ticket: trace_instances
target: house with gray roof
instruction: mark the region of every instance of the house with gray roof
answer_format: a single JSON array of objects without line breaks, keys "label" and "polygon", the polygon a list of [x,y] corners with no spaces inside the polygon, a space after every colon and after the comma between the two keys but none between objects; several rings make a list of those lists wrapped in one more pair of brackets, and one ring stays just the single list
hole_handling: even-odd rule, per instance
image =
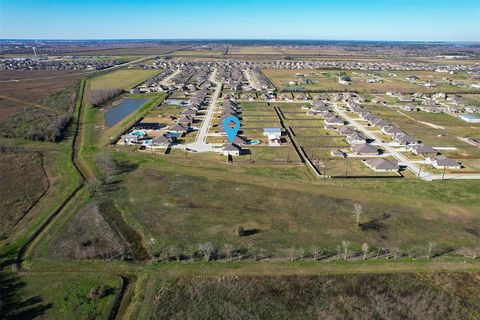
[{"label": "house with gray roof", "polygon": [[399,171],[399,167],[398,162],[394,161],[396,160],[391,160],[383,158],[374,158],[370,159],[364,160],[365,165],[370,168],[376,172],[394,172]]},{"label": "house with gray roof", "polygon": [[378,155],[379,153],[378,149],[370,145],[366,144],[354,144],[356,145],[353,145],[349,148],[353,151],[351,152],[358,155]]},{"label": "house with gray roof", "polygon": [[233,143],[226,143],[228,144],[224,144],[222,150],[222,154],[227,156],[230,155],[234,156],[238,156],[241,154],[242,150],[243,149],[239,146]]},{"label": "house with gray roof", "polygon": [[415,144],[417,145],[412,145],[407,148],[408,150],[414,154],[424,156],[422,157],[429,158],[434,158],[438,153],[438,151],[431,147],[427,145],[423,144]]},{"label": "house with gray roof", "polygon": [[440,155],[433,158],[428,158],[427,157],[426,162],[430,164],[435,168],[438,169],[461,169],[461,164],[454,160],[446,157],[442,155]]}]

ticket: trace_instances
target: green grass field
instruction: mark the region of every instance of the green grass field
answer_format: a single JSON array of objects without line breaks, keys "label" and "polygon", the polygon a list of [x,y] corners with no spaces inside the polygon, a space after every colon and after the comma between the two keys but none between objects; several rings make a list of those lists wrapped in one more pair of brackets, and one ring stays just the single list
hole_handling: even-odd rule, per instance
[{"label": "green grass field", "polygon": [[90,82],[89,87],[90,90],[98,89],[111,88],[116,88],[129,89],[134,86],[154,76],[160,72],[157,70],[148,70],[126,69],[122,69],[117,71],[111,72],[92,79]]}]

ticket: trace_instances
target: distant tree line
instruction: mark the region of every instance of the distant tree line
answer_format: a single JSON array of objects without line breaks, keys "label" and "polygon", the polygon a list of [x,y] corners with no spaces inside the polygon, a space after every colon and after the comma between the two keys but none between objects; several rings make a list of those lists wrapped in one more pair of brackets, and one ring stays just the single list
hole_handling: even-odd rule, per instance
[{"label": "distant tree line", "polygon": [[120,88],[103,88],[101,89],[96,89],[91,91],[89,95],[89,104],[95,107],[98,107],[109,100],[122,93],[124,91]]}]

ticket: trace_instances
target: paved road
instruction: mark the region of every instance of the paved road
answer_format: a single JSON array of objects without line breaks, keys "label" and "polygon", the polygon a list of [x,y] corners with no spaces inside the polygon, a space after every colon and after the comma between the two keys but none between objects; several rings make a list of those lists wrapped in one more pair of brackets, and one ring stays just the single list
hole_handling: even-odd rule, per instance
[{"label": "paved road", "polygon": [[220,82],[215,81],[215,75],[217,71],[216,68],[210,76],[210,81],[216,85],[216,88],[212,96],[210,104],[207,110],[206,114],[199,131],[197,133],[196,140],[192,143],[187,145],[186,147],[197,151],[198,152],[204,152],[215,151],[212,144],[206,143],[206,136],[215,112],[215,108],[216,104],[221,92],[222,86]]},{"label": "paved road", "polygon": [[163,80],[162,79],[160,83],[165,86],[169,86],[171,85],[170,80],[179,73],[180,73],[180,69],[178,69],[173,72],[173,73],[166,77]]},{"label": "paved road", "polygon": [[480,174],[460,174],[462,173],[454,174],[431,174],[423,170],[419,167],[411,160],[406,157],[402,154],[395,148],[388,144],[383,142],[373,132],[361,125],[338,107],[338,104],[333,104],[335,111],[357,129],[365,134],[367,137],[375,140],[377,145],[383,148],[387,151],[401,163],[408,166],[406,167],[410,170],[421,179],[426,181],[439,180],[446,179],[444,180],[453,179],[480,179]]}]

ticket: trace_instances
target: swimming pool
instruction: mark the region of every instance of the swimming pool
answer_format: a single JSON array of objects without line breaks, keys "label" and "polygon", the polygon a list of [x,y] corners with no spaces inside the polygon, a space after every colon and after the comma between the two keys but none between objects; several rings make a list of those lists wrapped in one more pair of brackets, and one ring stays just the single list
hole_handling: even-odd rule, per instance
[{"label": "swimming pool", "polygon": [[260,144],[260,141],[258,140],[252,140],[247,143],[249,145],[256,145]]}]

